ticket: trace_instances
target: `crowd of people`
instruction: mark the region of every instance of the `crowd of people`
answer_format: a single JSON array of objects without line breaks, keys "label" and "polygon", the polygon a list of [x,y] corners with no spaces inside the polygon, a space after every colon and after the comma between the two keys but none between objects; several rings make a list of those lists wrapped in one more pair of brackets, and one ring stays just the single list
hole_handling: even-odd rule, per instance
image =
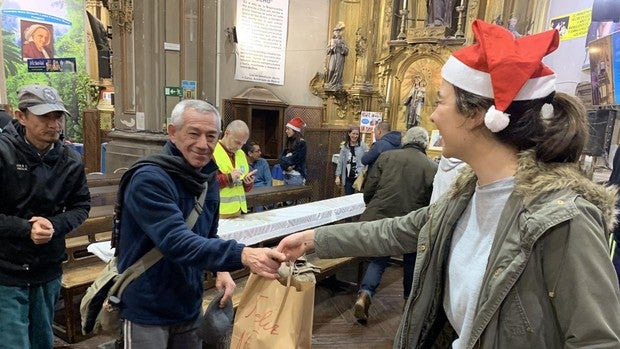
[{"label": "crowd of people", "polygon": [[[336,166],[334,183],[347,195],[354,194],[353,182],[367,169],[362,191],[366,207],[358,222],[325,226],[284,237],[275,249],[250,246],[217,237],[218,219],[243,215],[249,211],[244,194],[253,188],[273,184],[269,166],[245,121],[234,120],[222,131],[221,113],[207,101],[184,99],[173,108],[162,153],[140,159],[122,176],[113,243],[117,248],[119,272],[124,271],[155,247],[164,257],[128,285],[121,298],[124,348],[202,348],[196,329],[201,315],[204,271],[214,273],[216,289],[223,291],[222,308],[231,298],[236,286],[229,272],[246,267],[263,278],[276,279],[281,263],[294,261],[312,249],[321,258],[356,256],[371,258],[352,310],[361,323],[369,321],[369,308],[391,256],[403,256],[403,295],[406,301],[394,348],[442,347],[488,348],[617,347],[620,343],[620,291],[607,240],[616,222],[617,188],[595,184],[581,173],[576,164],[589,136],[585,109],[575,98],[556,91],[554,72],[541,61],[558,47],[558,32],[554,30],[520,39],[504,28],[477,20],[472,24],[477,43],[453,52],[442,69],[436,107],[430,118],[443,136],[443,155],[438,164],[427,156],[428,130],[415,125],[402,134],[385,121],[374,126],[374,143],[368,148],[355,125],[346,130]],[[53,344],[52,321],[60,290],[66,235],[86,220],[90,209],[90,197],[80,155],[63,142],[62,122],[68,113],[57,91],[49,86],[27,85],[18,91],[19,105],[13,116],[0,124],[0,269],[0,329],[5,329],[0,348],[51,348]],[[307,144],[302,135],[305,122],[296,116],[285,124],[286,139],[278,161],[285,184],[304,185],[307,179]],[[191,230],[185,220],[195,210],[199,217]],[[618,184],[618,171],[615,167],[609,183]]]}]

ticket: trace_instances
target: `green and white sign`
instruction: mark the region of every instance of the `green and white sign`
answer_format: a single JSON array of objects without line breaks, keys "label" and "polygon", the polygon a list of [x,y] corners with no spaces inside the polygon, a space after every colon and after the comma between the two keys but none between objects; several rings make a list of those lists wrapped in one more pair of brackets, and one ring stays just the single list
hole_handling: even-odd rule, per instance
[{"label": "green and white sign", "polygon": [[166,86],[164,89],[164,95],[167,96],[181,97],[182,95],[182,90],[180,87],[176,86]]}]

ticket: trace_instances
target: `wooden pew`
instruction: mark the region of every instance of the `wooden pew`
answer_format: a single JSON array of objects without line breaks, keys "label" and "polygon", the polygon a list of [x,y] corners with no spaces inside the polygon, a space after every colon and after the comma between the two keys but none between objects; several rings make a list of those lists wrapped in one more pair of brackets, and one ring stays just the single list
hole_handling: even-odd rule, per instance
[{"label": "wooden pew", "polygon": [[282,185],[280,186],[271,186],[254,188],[247,193],[246,194],[246,200],[248,207],[263,206],[285,202],[287,201],[308,202],[312,195],[312,189],[310,186],[298,185]]},{"label": "wooden pew", "polygon": [[88,188],[103,186],[116,185],[117,187],[119,183],[122,176],[123,172],[113,173],[99,173],[90,173],[86,175],[87,182]]},{"label": "wooden pew", "polygon": [[81,335],[79,304],[82,295],[105,266],[104,261],[87,251],[88,245],[95,242],[110,240],[113,223],[110,211],[112,207],[108,206],[100,209],[91,210],[89,219],[66,236],[66,259],[63,265],[63,273],[60,292],[64,303],[64,310],[55,319],[53,326],[55,335],[70,343],[75,342]]},{"label": "wooden pew", "polygon": [[[311,186],[293,185],[278,186],[254,188],[246,194],[246,200],[249,208],[257,206],[265,206],[290,201],[295,201],[299,203],[306,202],[312,197],[312,190]],[[93,183],[94,186],[89,185],[92,206],[113,205],[116,199],[116,194],[118,190],[118,183],[114,184],[107,184],[109,181],[100,180]]]}]

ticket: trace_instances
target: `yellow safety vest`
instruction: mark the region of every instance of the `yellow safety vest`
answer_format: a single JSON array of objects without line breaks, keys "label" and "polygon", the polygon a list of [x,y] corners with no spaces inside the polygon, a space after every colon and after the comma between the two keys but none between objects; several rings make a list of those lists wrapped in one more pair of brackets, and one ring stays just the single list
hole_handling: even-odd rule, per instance
[{"label": "yellow safety vest", "polygon": [[[220,188],[220,216],[224,218],[240,212],[247,213],[247,207],[244,188],[242,183],[231,187],[229,186]],[[214,159],[220,171],[225,174],[230,174],[235,168],[243,170],[246,175],[249,171],[249,167],[245,153],[241,150],[235,151],[235,161],[236,167],[233,167],[232,163],[228,154],[219,141],[214,150]]]}]

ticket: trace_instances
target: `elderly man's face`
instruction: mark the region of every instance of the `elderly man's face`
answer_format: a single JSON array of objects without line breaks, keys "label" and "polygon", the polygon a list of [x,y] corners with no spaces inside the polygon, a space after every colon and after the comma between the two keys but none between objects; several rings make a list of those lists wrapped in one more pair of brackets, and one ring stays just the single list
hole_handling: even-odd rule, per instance
[{"label": "elderly man's face", "polygon": [[32,35],[33,41],[38,49],[40,49],[44,46],[46,45],[49,40],[49,35],[48,31],[42,28],[37,28]]},{"label": "elderly man's face", "polygon": [[224,136],[221,141],[224,146],[231,152],[235,152],[240,149],[247,141],[250,135],[246,132],[241,130],[226,130]]},{"label": "elderly man's face", "polygon": [[212,159],[213,151],[219,137],[218,124],[216,116],[212,113],[203,114],[191,108],[184,111],[183,125],[179,128],[171,124],[168,127],[171,142],[174,143],[188,163],[196,169],[200,169],[208,164]]}]

